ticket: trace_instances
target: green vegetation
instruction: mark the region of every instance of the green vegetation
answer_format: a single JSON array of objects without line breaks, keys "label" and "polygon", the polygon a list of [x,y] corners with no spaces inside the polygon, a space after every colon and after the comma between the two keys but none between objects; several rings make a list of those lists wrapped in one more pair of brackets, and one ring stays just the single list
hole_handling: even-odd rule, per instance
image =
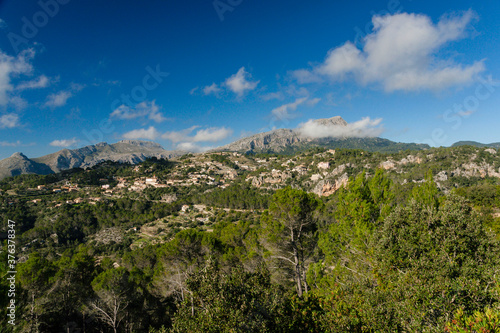
[{"label": "green vegetation", "polygon": [[[500,158],[482,148],[465,147],[434,149],[423,152],[400,152],[389,155],[358,150],[343,149],[333,152],[318,148],[293,156],[262,155],[248,156],[225,154],[193,155],[177,162],[151,159],[137,166],[104,163],[96,168],[44,176],[20,176],[0,182],[0,218],[16,221],[16,327],[1,321],[0,332],[63,332],[74,330],[89,332],[483,332],[500,332],[500,294],[498,275],[500,264],[500,182],[493,172],[458,168],[457,163],[468,165],[486,163],[492,167]],[[0,276],[7,275],[7,243],[5,223],[1,228]],[[346,184],[323,196],[318,196],[328,180],[334,183],[343,173],[350,177]],[[54,188],[70,187],[79,184],[77,192],[53,192]],[[0,291],[5,296],[10,286],[6,278],[1,278]],[[0,297],[0,315],[6,318],[7,300]],[[144,185],[153,175],[161,186]],[[386,170],[378,167],[389,160]],[[143,184],[143,189],[130,190]]]}]

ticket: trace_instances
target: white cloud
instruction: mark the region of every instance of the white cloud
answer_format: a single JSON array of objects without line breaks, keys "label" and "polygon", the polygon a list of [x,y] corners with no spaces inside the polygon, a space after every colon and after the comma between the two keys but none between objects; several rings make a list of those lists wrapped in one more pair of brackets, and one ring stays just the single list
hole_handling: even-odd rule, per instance
[{"label": "white cloud", "polygon": [[203,87],[203,91],[204,95],[208,95],[212,94],[216,96],[218,96],[222,91],[222,90],[216,83],[212,83],[212,85]]},{"label": "white cloud", "polygon": [[75,138],[71,138],[73,139],[69,139],[55,140],[50,143],[51,146],[58,147],[64,147],[62,148],[70,147],[75,145],[80,141]]},{"label": "white cloud", "polygon": [[16,147],[22,145],[21,141],[17,140],[19,141],[14,142],[2,141],[0,141],[0,146],[5,147]]},{"label": "white cloud", "polygon": [[40,75],[37,79],[22,82],[16,86],[16,90],[20,91],[28,89],[35,89],[44,88],[48,86],[49,86],[50,82],[49,78],[44,75]]},{"label": "white cloud", "polygon": [[18,114],[10,113],[11,114],[7,114],[0,116],[0,129],[7,128],[11,128],[20,127],[19,116]]},{"label": "white cloud", "polygon": [[20,110],[24,109],[28,106],[28,102],[24,99],[18,96],[11,96],[10,99],[9,104],[11,105],[18,110]]},{"label": "white cloud", "polygon": [[125,105],[120,106],[109,115],[119,119],[129,120],[144,117],[159,123],[168,120],[159,111],[160,108],[155,104],[155,100],[151,102],[145,101],[132,108]]},{"label": "white cloud", "polygon": [[199,152],[204,152],[208,150],[215,148],[211,146],[209,147],[205,147],[192,142],[183,142],[176,145],[176,149],[186,151],[198,153]]},{"label": "white cloud", "polygon": [[314,83],[318,83],[323,81],[321,77],[317,74],[312,71],[311,71],[304,69],[300,69],[292,72],[292,76],[301,84]]},{"label": "white cloud", "polygon": [[54,108],[60,107],[66,105],[68,99],[74,96],[76,94],[75,93],[79,92],[85,88],[85,85],[76,83],[72,82],[74,83],[71,83],[69,89],[60,91],[49,95],[44,105],[45,107]]},{"label": "white cloud", "polygon": [[196,128],[199,128],[199,126],[193,126],[189,128],[179,131],[171,131],[167,132],[162,135],[162,138],[165,139],[172,141],[174,143],[189,140],[189,134],[193,132]]},{"label": "white cloud", "polygon": [[314,138],[324,138],[328,137],[339,138],[344,138],[359,137],[363,138],[368,137],[377,137],[385,130],[380,125],[382,118],[371,120],[368,116],[356,122],[347,124],[346,126],[336,125],[326,125],[318,123],[314,120],[310,120],[305,123],[300,124],[297,129],[301,135]]},{"label": "white cloud", "polygon": [[271,113],[272,117],[276,120],[288,120],[292,119],[296,117],[296,115],[292,114],[291,111],[295,111],[299,105],[303,104],[307,99],[308,98],[304,97],[299,99],[298,100],[297,98],[295,102],[282,105],[272,110]]},{"label": "white cloud", "polygon": [[215,142],[220,141],[232,135],[233,131],[230,129],[223,127],[218,128],[216,127],[210,127],[212,128],[202,129],[196,132],[195,136],[193,138],[193,142]]},{"label": "white cloud", "polygon": [[72,82],[70,85],[70,87],[71,91],[76,92],[78,92],[84,89],[86,85]]},{"label": "white cloud", "polygon": [[247,72],[246,72],[244,67],[241,67],[238,72],[225,80],[225,84],[228,88],[230,90],[235,93],[240,97],[244,95],[248,91],[254,90],[256,88],[260,81],[251,81],[251,75]]},{"label": "white cloud", "polygon": [[143,139],[154,140],[158,138],[161,134],[152,126],[151,126],[147,129],[141,129],[133,130],[124,134],[123,137],[124,139],[128,139],[132,140],[137,139]]},{"label": "white cloud", "polygon": [[281,100],[285,97],[284,96],[283,92],[279,91],[278,92],[274,92],[263,95],[261,98],[265,101],[273,100],[274,99]]},{"label": "white cloud", "polygon": [[54,108],[59,107],[66,105],[67,100],[73,96],[73,93],[69,91],[60,91],[60,92],[49,95],[45,104],[46,107]]},{"label": "white cloud", "polygon": [[449,59],[439,59],[437,53],[445,44],[465,37],[467,28],[476,15],[471,10],[458,15],[442,16],[438,23],[434,24],[429,17],[424,15],[403,13],[373,17],[373,32],[366,36],[363,48],[360,49],[350,42],[329,51],[324,62],[314,67],[310,70],[302,69],[293,72],[292,75],[301,83],[317,82],[323,78],[327,78],[334,81],[345,80],[352,77],[362,84],[379,83],[387,92],[398,91],[439,90],[453,86],[466,84],[475,80],[480,72],[484,71],[485,67],[483,61],[477,61],[470,65],[457,64]]},{"label": "white cloud", "polygon": [[30,75],[33,70],[31,63],[30,63],[34,56],[34,51],[30,49],[22,52],[16,57],[10,56],[0,51],[0,105],[5,105],[9,103],[10,99],[10,94],[14,89],[11,81],[14,77],[18,77],[20,75]]},{"label": "white cloud", "polygon": [[212,127],[198,130],[194,135],[189,135],[197,128],[200,126],[191,126],[193,127],[179,131],[173,131],[164,133],[162,136],[163,139],[168,139],[174,143],[181,142],[187,143],[204,142],[215,142],[220,141],[228,137],[234,132],[230,129],[223,127]]},{"label": "white cloud", "polygon": [[314,98],[312,99],[307,101],[307,105],[312,106],[314,106],[321,101],[321,98]]}]

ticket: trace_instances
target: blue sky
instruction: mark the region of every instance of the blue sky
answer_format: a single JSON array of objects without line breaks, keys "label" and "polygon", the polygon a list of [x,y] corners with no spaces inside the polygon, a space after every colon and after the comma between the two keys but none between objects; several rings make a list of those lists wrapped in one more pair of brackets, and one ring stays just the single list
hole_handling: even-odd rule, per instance
[{"label": "blue sky", "polygon": [[[276,128],[296,128],[311,136],[379,136],[401,142],[421,142],[436,146],[447,146],[459,140],[500,141],[498,105],[500,101],[500,25],[497,15],[500,11],[499,1],[327,1],[199,0],[177,1],[101,1],[53,0],[25,1],[5,0],[0,2],[0,160],[19,150],[33,158],[65,148],[75,148],[103,141],[111,143],[124,139],[154,140],[168,149],[186,149],[201,151],[230,142],[241,137]],[[351,124],[347,129],[317,127],[309,120],[339,115]]]}]

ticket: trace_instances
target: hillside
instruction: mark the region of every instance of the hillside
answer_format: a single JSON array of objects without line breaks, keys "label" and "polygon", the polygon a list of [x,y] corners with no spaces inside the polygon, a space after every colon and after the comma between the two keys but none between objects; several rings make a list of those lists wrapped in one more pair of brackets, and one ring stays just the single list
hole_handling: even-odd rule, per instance
[{"label": "hillside", "polygon": [[31,160],[21,153],[14,153],[13,155],[7,158],[0,161],[0,179],[8,177],[15,176],[23,174],[37,174],[44,175],[49,174],[55,172],[47,165]]},{"label": "hillside", "polygon": [[[484,307],[498,301],[496,291],[487,292],[497,270],[500,232],[500,153],[496,149],[471,147],[465,146],[386,154],[359,150],[314,148],[294,155],[244,154],[233,152],[190,154],[170,159],[149,159],[134,165],[108,162],[83,170],[79,168],[46,175],[27,174],[0,180],[0,218],[16,223],[0,225],[0,239],[6,240],[15,226],[19,311],[28,314],[33,303],[51,305],[36,308],[41,332],[58,332],[71,323],[72,327],[91,327],[90,332],[109,331],[109,323],[103,322],[94,306],[111,308],[116,303],[131,305],[115,310],[123,318],[131,318],[127,325],[139,332],[174,332],[173,325],[187,332],[203,323],[212,328],[214,316],[237,318],[241,322],[284,328],[270,332],[290,332],[289,328],[305,323],[315,332],[347,332],[361,321],[373,331],[397,331],[403,319],[407,332],[440,332],[473,297],[479,303],[470,311],[485,311]],[[288,247],[297,243],[304,256],[297,256],[298,266]],[[27,330],[37,318],[25,317],[18,325]],[[220,319],[217,324],[229,331],[237,324]],[[26,156],[16,155],[10,159],[20,165],[28,164]],[[425,316],[437,306],[446,309],[436,316]],[[8,290],[8,280],[2,279],[0,289]],[[269,314],[263,320],[257,316],[263,311]],[[0,273],[7,274],[2,264]]]},{"label": "hillside", "polygon": [[485,144],[474,141],[460,141],[453,144],[452,147],[456,147],[468,145],[476,147],[481,147],[479,148],[486,147],[493,148],[497,149],[500,148],[500,142],[491,143],[489,144]]}]

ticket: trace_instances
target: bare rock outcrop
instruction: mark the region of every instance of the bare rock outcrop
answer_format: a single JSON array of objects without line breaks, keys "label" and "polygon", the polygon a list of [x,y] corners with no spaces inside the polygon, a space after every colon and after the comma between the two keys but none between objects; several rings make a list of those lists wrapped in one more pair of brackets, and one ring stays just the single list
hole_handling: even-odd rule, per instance
[{"label": "bare rock outcrop", "polygon": [[317,194],[319,196],[328,196],[334,193],[340,189],[342,187],[347,187],[349,178],[348,177],[347,173],[343,173],[338,179],[334,180],[323,180],[319,182],[318,183],[313,190],[313,193]]}]

